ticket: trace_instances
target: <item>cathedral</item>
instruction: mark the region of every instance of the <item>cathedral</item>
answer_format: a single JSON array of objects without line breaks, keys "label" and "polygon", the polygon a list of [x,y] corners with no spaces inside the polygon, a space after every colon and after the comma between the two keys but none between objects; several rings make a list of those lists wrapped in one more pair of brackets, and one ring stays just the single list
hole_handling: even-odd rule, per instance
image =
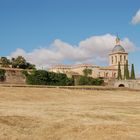
[{"label": "cathedral", "polygon": [[104,67],[90,64],[71,65],[56,65],[48,69],[51,72],[59,73],[63,73],[70,77],[71,76],[79,75],[83,75],[83,70],[86,69],[90,69],[92,70],[92,74],[90,76],[94,78],[99,78],[109,79],[113,79],[117,78],[118,70],[118,63],[120,63],[121,73],[122,71],[122,77],[124,74],[124,65],[128,59],[128,54],[123,47],[120,42],[120,40],[118,36],[116,39],[116,44],[112,50],[109,54],[109,66]]}]

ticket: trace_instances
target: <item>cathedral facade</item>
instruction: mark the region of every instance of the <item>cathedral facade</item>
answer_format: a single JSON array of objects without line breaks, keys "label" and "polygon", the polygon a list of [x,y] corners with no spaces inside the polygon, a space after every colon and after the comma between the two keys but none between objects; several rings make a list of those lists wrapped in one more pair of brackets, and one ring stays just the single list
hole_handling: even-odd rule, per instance
[{"label": "cathedral facade", "polygon": [[92,74],[90,76],[94,78],[99,78],[109,79],[113,79],[117,78],[118,70],[118,63],[120,63],[121,70],[122,74],[123,77],[124,73],[124,65],[128,59],[128,54],[120,43],[120,40],[117,36],[116,40],[116,44],[112,50],[109,54],[109,66],[104,67],[100,66],[98,66],[90,64],[71,65],[56,65],[48,69],[48,71],[58,73],[63,73],[70,77],[70,76],[79,75],[83,75],[83,70],[86,69],[90,69],[92,70]]}]

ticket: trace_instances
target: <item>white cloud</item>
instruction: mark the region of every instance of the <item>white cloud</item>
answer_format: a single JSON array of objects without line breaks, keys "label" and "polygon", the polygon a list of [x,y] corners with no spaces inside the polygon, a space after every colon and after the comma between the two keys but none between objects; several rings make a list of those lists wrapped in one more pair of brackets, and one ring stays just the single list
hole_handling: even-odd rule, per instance
[{"label": "white cloud", "polygon": [[139,9],[134,17],[133,17],[131,22],[133,23],[131,24],[137,25],[135,24],[140,24],[140,9]]},{"label": "white cloud", "polygon": [[[105,34],[107,35],[97,36],[93,36],[82,41],[76,46],[77,45],[72,45],[62,41],[58,39],[54,40],[54,42],[49,46],[36,49],[30,52],[26,52],[26,51],[20,48],[19,48],[14,52],[10,54],[10,57],[16,57],[19,55],[20,55],[24,56],[27,60],[28,61],[34,64],[39,68],[43,67],[45,68],[51,65],[68,62],[71,63],[88,63],[99,64],[102,62],[107,62],[108,58],[108,52],[109,54],[115,45],[115,41],[116,37],[110,34]],[[134,50],[135,48],[134,44],[128,38],[124,38],[121,43],[125,49],[125,50],[129,52]]]}]

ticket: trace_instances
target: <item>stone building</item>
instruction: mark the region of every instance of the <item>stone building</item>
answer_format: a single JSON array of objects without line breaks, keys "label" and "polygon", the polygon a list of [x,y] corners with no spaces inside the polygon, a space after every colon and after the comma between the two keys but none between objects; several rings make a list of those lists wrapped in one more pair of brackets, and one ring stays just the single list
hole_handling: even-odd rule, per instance
[{"label": "stone building", "polygon": [[56,65],[48,69],[48,71],[59,73],[64,73],[68,75],[68,76],[77,75],[83,75],[83,70],[87,68],[88,69],[92,69],[92,74],[91,76],[95,78],[101,77],[105,79],[113,79],[117,78],[118,70],[118,63],[120,62],[121,69],[122,75],[123,77],[124,69],[124,65],[128,59],[128,54],[125,50],[121,45],[120,42],[120,40],[117,36],[116,40],[116,44],[112,50],[109,54],[109,66],[104,67],[100,66],[97,66],[92,64],[88,64],[72,65]]}]

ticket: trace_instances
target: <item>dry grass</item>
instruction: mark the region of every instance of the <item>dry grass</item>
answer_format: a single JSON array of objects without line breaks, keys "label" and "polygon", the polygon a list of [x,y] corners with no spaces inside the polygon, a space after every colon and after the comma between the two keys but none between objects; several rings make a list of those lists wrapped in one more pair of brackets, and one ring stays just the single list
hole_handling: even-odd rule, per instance
[{"label": "dry grass", "polygon": [[133,91],[98,91],[72,90],[56,89],[34,88],[11,88],[1,87],[0,90],[0,140],[140,140],[140,93]]}]

